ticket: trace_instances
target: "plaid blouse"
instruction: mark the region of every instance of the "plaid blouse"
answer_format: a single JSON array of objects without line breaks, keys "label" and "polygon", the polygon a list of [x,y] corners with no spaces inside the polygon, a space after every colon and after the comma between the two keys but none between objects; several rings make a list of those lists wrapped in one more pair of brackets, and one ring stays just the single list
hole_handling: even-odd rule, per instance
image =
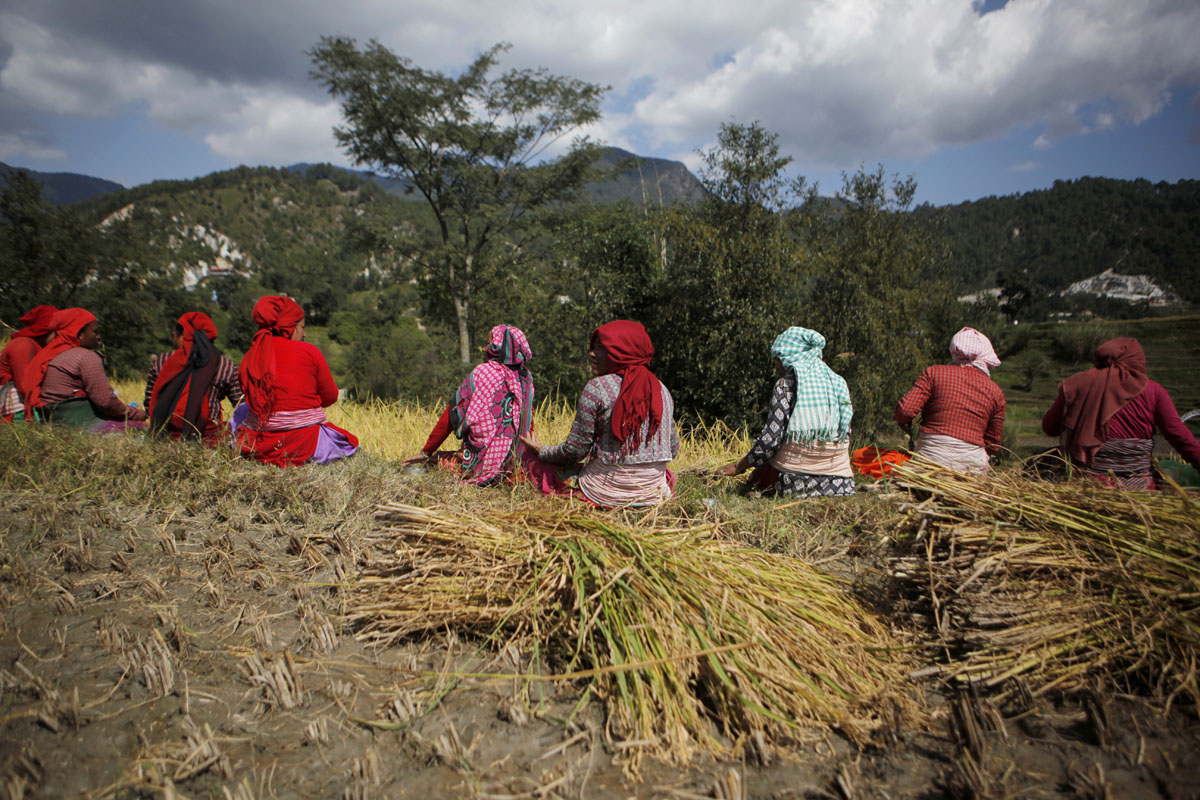
[{"label": "plaid blouse", "polygon": [[565,442],[559,445],[543,447],[538,455],[541,461],[558,464],[575,464],[588,457],[606,464],[639,464],[670,461],[678,454],[679,442],[673,419],[673,399],[667,387],[660,382],[663,406],[660,426],[653,436],[646,437],[650,421],[642,421],[642,443],[635,451],[621,455],[621,444],[611,433],[611,416],[622,382],[621,374],[611,373],[591,379],[585,386],[579,401],[575,419]]},{"label": "plaid blouse", "polygon": [[47,368],[41,391],[41,398],[45,405],[52,406],[77,398],[87,397],[100,417],[123,420],[128,410],[126,404],[119,399],[107,378],[101,358],[95,351],[81,347],[73,347],[54,357]]},{"label": "plaid blouse", "polygon": [[983,371],[971,365],[943,365],[932,365],[924,370],[907,394],[898,403],[894,412],[894,420],[901,424],[909,424],[919,414],[921,418],[920,428],[924,432],[946,435],[974,445],[985,447],[989,454],[999,450],[1005,414],[1005,399],[1002,389]]},{"label": "plaid blouse", "polygon": [[[232,406],[236,408],[242,398],[242,392],[238,378],[236,365],[226,356],[220,354],[220,359],[208,397],[207,417],[215,422],[221,419],[221,400],[228,397]],[[171,351],[153,356],[147,380],[144,399],[145,409],[149,412],[150,402],[154,386],[165,362],[170,357]]]}]

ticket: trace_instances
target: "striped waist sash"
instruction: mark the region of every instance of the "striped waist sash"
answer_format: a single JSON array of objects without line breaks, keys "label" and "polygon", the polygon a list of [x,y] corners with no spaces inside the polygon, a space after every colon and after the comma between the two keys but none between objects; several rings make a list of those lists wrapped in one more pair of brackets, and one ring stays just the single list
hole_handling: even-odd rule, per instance
[{"label": "striped waist sash", "polygon": [[271,432],[291,430],[310,426],[325,423],[327,419],[323,408],[316,408],[276,412],[270,415],[265,423],[251,411],[243,424],[246,428],[263,432]]}]

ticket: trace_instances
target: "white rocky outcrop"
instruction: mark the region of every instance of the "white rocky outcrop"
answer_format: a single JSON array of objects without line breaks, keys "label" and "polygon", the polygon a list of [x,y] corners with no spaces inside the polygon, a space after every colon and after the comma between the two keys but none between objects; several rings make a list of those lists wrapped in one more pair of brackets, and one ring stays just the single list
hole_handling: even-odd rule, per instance
[{"label": "white rocky outcrop", "polygon": [[1086,294],[1120,300],[1132,303],[1143,302],[1158,306],[1174,304],[1181,301],[1170,286],[1158,283],[1146,274],[1130,275],[1120,274],[1108,269],[1099,274],[1072,284],[1061,293],[1065,296]]}]

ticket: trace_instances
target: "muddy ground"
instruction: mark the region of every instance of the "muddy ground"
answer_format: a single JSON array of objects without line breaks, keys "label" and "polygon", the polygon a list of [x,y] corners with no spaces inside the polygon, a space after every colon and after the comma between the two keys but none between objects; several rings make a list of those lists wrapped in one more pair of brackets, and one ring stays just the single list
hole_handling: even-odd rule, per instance
[{"label": "muddy ground", "polygon": [[[923,697],[932,721],[927,728],[891,730],[872,748],[860,752],[834,732],[813,731],[813,744],[769,751],[754,760],[698,758],[687,767],[631,757],[637,745],[605,740],[603,705],[574,684],[452,677],[454,673],[509,673],[528,669],[528,653],[490,651],[453,633],[397,647],[370,650],[340,625],[337,583],[359,558],[348,533],[331,524],[314,536],[245,505],[216,502],[154,514],[97,500],[80,503],[75,526],[46,510],[45,500],[8,492],[0,528],[0,797],[366,798],[371,797],[744,797],[783,798],[874,797],[1200,797],[1200,731],[1193,708],[1161,718],[1136,698],[1116,697],[1102,689],[1077,703],[1041,699],[994,704],[986,698],[944,696],[933,686],[897,687]],[[845,550],[847,558],[877,558],[878,547]]]}]

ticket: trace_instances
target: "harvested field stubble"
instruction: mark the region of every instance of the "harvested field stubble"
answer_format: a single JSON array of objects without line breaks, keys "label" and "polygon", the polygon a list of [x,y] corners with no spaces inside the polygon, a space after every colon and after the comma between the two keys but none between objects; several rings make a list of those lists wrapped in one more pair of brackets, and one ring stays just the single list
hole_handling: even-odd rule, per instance
[{"label": "harvested field stubble", "polygon": [[1182,699],[1195,709],[1200,697],[1196,674],[1200,651],[1200,498],[1173,487],[1161,492],[1121,492],[1090,484],[1032,482],[1010,472],[977,479],[938,468],[911,464],[897,470],[898,484],[927,494],[927,500],[906,507],[921,523],[910,553],[893,561],[894,575],[919,598],[918,611],[929,614],[939,639],[930,651],[942,662],[921,672],[991,688],[1014,689],[1011,679],[1019,675],[1035,696],[1051,691],[1082,692],[1101,679],[1131,693],[1150,698],[1165,711]]},{"label": "harvested field stubble", "polygon": [[[471,631],[499,646],[513,640],[535,655],[525,678],[585,681],[608,704],[607,735],[611,742],[648,747],[678,763],[689,763],[696,749],[717,754],[733,743],[785,743],[820,737],[829,725],[863,744],[891,713],[892,721],[916,715],[915,703],[897,689],[910,667],[887,628],[856,602],[842,582],[797,560],[731,544],[715,535],[715,525],[652,530],[622,525],[608,516],[533,507],[493,514],[485,520],[446,511],[389,502],[376,512],[382,526],[366,537],[361,577],[345,586],[346,617],[361,639],[385,644],[444,628]],[[547,666],[562,671],[554,675],[536,675]]]}]

